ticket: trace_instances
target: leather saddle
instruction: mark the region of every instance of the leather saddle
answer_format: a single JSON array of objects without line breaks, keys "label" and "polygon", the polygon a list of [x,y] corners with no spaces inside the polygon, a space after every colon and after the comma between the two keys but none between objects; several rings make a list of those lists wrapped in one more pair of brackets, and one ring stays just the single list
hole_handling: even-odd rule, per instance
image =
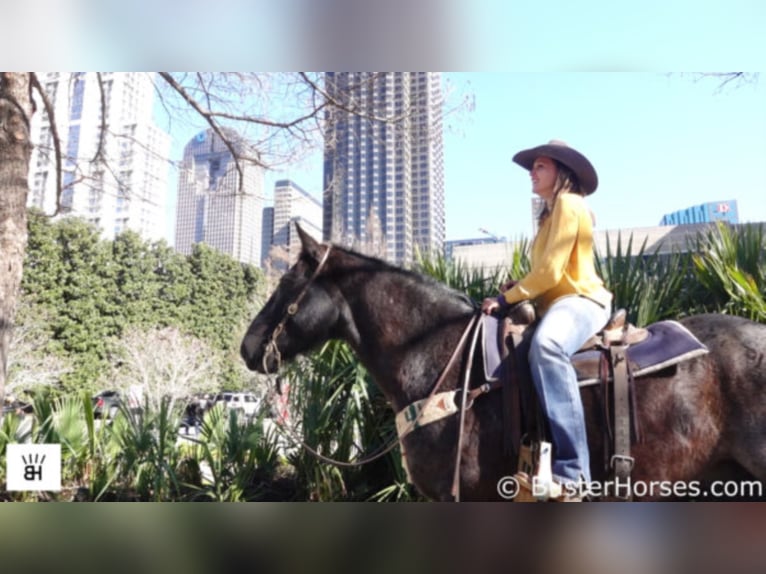
[{"label": "leather saddle", "polygon": [[[632,439],[638,441],[640,437],[633,386],[636,378],[708,352],[707,348],[680,324],[674,321],[661,321],[641,329],[627,322],[625,309],[617,309],[602,330],[587,341],[571,359],[581,386],[600,384],[602,389],[606,445],[612,443],[612,456],[605,462],[619,478],[628,478],[633,465],[630,449]],[[485,374],[488,380],[501,382],[503,391],[504,445],[506,453],[517,456],[520,451],[521,435],[541,437],[546,435],[544,417],[537,403],[536,394],[530,378],[526,354],[536,320],[534,308],[530,302],[522,302],[510,308],[503,319],[491,318],[485,319]],[[489,350],[493,346],[498,350],[500,363],[494,368]],[[486,327],[492,320],[498,323],[493,337],[492,329]]]},{"label": "leather saddle", "polygon": [[[604,328],[586,342],[576,354],[572,356],[571,361],[577,373],[580,386],[595,384],[602,379],[601,355],[616,345],[625,347],[630,371],[636,378],[673,365],[698,355],[707,353],[707,348],[677,321],[658,321],[642,329],[627,322],[625,309],[619,309],[613,313]],[[490,382],[500,379],[503,370],[502,357],[507,355],[508,349],[513,348],[526,353],[526,344],[533,334],[536,320],[533,306],[528,301],[511,308],[506,317],[500,318],[485,316],[483,348],[485,376]]]}]

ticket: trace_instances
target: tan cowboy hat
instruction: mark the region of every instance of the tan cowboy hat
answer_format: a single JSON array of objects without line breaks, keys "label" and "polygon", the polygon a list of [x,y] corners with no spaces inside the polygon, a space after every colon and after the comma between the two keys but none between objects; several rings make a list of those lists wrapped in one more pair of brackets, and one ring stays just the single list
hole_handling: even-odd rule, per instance
[{"label": "tan cowboy hat", "polygon": [[576,150],[568,146],[565,142],[558,140],[551,140],[549,143],[532,148],[520,151],[513,156],[513,161],[531,172],[535,159],[542,156],[548,157],[558,161],[572,170],[575,174],[582,190],[585,195],[589,195],[595,191],[598,185],[598,178],[594,167],[586,157]]}]

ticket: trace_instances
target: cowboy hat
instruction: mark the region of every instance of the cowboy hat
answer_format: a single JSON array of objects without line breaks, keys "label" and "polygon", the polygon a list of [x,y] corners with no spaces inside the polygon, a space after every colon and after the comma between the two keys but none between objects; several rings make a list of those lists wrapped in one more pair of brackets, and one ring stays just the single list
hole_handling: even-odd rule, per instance
[{"label": "cowboy hat", "polygon": [[513,156],[513,161],[531,172],[535,159],[544,156],[556,160],[571,169],[575,174],[582,190],[585,195],[589,195],[595,191],[598,185],[598,178],[594,167],[586,157],[576,150],[568,146],[565,142],[558,140],[551,140],[549,143],[532,148],[520,151]]}]

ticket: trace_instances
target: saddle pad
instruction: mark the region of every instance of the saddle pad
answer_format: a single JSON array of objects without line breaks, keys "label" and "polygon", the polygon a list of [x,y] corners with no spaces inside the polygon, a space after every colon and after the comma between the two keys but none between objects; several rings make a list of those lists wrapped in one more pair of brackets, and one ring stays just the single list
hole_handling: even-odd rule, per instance
[{"label": "saddle pad", "polygon": [[[631,373],[635,377],[649,374],[700,355],[708,353],[707,347],[698,340],[691,332],[678,322],[670,320],[656,322],[646,327],[648,334],[646,339],[629,347],[626,352]],[[598,365],[601,351],[588,351],[576,354],[571,360],[577,372],[580,386],[585,386],[599,382]]]},{"label": "saddle pad", "polygon": [[[667,320],[649,325],[646,329],[648,333],[646,339],[627,348],[627,354],[631,371],[635,377],[652,373],[686,360],[707,353],[708,349],[687,329],[677,321]],[[494,382],[500,379],[502,366],[498,342],[498,330],[501,326],[502,319],[489,315],[483,315],[480,327],[484,330],[481,338],[484,371],[487,381]],[[572,359],[581,387],[599,382],[599,362],[602,351],[592,350],[575,354]]]}]

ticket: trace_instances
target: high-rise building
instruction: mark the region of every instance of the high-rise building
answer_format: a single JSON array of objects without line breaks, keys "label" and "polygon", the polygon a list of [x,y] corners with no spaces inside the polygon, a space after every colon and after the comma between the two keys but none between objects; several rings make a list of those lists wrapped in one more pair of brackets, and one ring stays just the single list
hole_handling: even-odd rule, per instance
[{"label": "high-rise building", "polygon": [[265,269],[266,261],[269,257],[269,253],[271,248],[274,230],[274,206],[268,206],[263,208],[262,216],[261,245],[261,267]]},{"label": "high-rise building", "polygon": [[703,223],[708,223],[718,221],[724,221],[733,224],[738,224],[738,212],[736,200],[725,200],[727,201],[710,202],[680,210],[663,216],[660,222],[660,226],[671,225],[681,225]]},{"label": "high-rise building", "polygon": [[335,109],[327,115],[328,127],[325,143],[323,226],[324,239],[352,246],[382,240],[386,258],[400,264],[410,264],[416,247],[425,252],[442,253],[445,236],[444,182],[441,75],[433,72],[326,72],[325,79],[327,92],[355,112]]},{"label": "high-rise building", "polygon": [[300,224],[303,230],[316,239],[322,239],[322,206],[320,202],[296,184],[290,180],[280,180],[275,183],[274,196],[274,229],[272,239],[272,245],[284,247],[290,264],[294,263],[300,250],[300,240],[295,230],[294,223]]},{"label": "high-rise building", "polygon": [[[37,207],[51,214],[57,211],[63,215],[80,216],[96,224],[108,239],[126,229],[133,229],[148,239],[166,238],[166,211],[168,179],[170,135],[155,125],[153,118],[154,85],[152,74],[129,72],[78,72],[70,73],[44,72],[37,74],[56,121],[52,124],[44,103],[38,101],[38,111],[33,117],[31,130],[34,147],[30,163],[28,205]],[[54,141],[54,129],[60,141],[62,196],[57,199],[57,170]]]},{"label": "high-rise building", "polygon": [[[178,185],[176,233],[175,246],[178,251],[185,254],[191,253],[194,244],[203,242],[241,262],[261,266],[261,228],[262,224],[264,175],[262,168],[249,162],[241,162],[239,170],[229,148],[211,128],[198,134],[185,146]],[[232,130],[224,129],[224,134],[231,145],[244,155],[254,156],[255,152],[247,149],[249,145]]]}]

